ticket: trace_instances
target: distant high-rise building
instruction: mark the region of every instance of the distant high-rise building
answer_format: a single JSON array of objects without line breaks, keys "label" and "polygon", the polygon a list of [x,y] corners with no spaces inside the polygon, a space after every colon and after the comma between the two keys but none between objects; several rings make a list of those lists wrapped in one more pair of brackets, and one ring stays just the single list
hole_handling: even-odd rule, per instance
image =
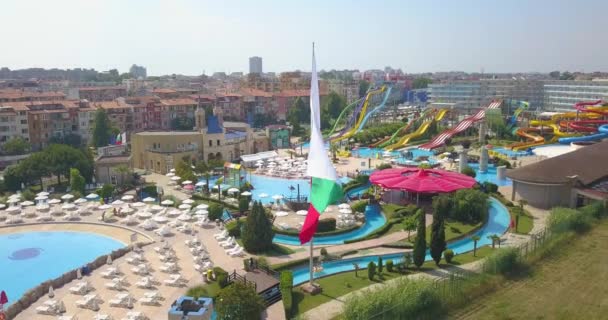
[{"label": "distant high-rise building", "polygon": [[140,79],[145,79],[147,76],[147,71],[145,67],[133,64],[131,67],[129,72],[131,76],[137,79],[142,78]]},{"label": "distant high-rise building", "polygon": [[262,58],[257,56],[255,56],[249,58],[249,73],[256,74],[261,74],[263,73],[262,62]]}]

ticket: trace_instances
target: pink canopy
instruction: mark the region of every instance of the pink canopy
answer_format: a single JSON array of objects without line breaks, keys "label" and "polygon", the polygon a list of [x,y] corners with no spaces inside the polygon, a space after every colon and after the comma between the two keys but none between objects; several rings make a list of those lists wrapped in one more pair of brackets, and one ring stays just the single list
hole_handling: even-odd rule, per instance
[{"label": "pink canopy", "polygon": [[387,189],[404,190],[409,192],[424,193],[447,193],[466,188],[471,188],[477,183],[475,179],[462,174],[448,171],[435,169],[407,168],[394,168],[373,172],[370,177],[370,182]]}]

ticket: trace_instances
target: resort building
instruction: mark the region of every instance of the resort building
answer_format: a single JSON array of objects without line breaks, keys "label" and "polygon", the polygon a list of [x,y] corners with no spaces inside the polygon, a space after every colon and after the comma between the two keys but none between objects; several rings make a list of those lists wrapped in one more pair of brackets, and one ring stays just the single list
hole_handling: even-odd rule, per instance
[{"label": "resort building", "polygon": [[266,135],[270,141],[270,145],[271,149],[289,148],[290,144],[290,127],[283,125],[271,125],[266,127]]},{"label": "resort building", "polygon": [[239,159],[241,155],[267,150],[267,144],[259,143],[256,135],[248,124],[240,122],[224,122],[221,109],[216,107],[213,115],[206,117],[203,108],[197,109],[196,114],[196,131],[144,131],[132,135],[131,146],[134,167],[153,171],[159,173],[166,173],[185,157],[199,161],[219,160],[234,161]]},{"label": "resort building", "polygon": [[577,207],[584,205],[591,200],[608,200],[608,152],[608,141],[604,141],[558,156],[519,168],[507,171],[507,177],[513,180],[512,200],[514,201],[516,196],[525,199],[529,205],[539,208],[547,209],[558,206]]},{"label": "resort building", "polygon": [[110,101],[114,100],[118,98],[127,96],[127,92],[126,87],[118,86],[105,86],[103,87],[83,87],[78,89],[78,99],[84,99],[90,101]]},{"label": "resort building", "polygon": [[585,81],[571,80],[562,80],[546,81],[544,85],[544,104],[546,109],[557,111],[572,111],[575,103],[582,101],[592,101],[601,100],[608,101],[608,79],[599,79],[597,80],[589,80]]},{"label": "resort building", "polygon": [[13,138],[23,138],[26,142],[30,140],[28,124],[28,108],[22,104],[16,104],[0,104],[0,142],[5,142]]},{"label": "resort building", "polygon": [[127,150],[127,145],[114,145],[98,148],[97,151],[97,156],[95,159],[95,177],[97,183],[118,185],[126,182],[133,177],[127,175],[129,174],[122,169],[126,168],[131,169],[131,158]]}]

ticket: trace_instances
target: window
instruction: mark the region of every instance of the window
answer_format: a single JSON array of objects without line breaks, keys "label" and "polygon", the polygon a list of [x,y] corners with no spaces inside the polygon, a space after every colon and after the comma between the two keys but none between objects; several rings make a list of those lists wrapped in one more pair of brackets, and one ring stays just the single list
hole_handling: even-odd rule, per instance
[{"label": "window", "polygon": [[213,143],[212,145],[212,140],[209,140],[209,147],[212,147]]},{"label": "window", "polygon": [[221,140],[217,139],[217,146],[220,146],[220,141]]}]

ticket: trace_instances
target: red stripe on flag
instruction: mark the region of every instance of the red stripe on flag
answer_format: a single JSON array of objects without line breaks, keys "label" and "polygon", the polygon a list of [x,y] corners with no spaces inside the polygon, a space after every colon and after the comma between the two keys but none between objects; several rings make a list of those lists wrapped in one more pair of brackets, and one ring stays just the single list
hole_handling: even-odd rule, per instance
[{"label": "red stripe on flag", "polygon": [[311,203],[309,206],[308,213],[305,220],[304,224],[300,232],[299,237],[301,244],[304,244],[310,241],[316,231],[320,215],[314,206]]}]

